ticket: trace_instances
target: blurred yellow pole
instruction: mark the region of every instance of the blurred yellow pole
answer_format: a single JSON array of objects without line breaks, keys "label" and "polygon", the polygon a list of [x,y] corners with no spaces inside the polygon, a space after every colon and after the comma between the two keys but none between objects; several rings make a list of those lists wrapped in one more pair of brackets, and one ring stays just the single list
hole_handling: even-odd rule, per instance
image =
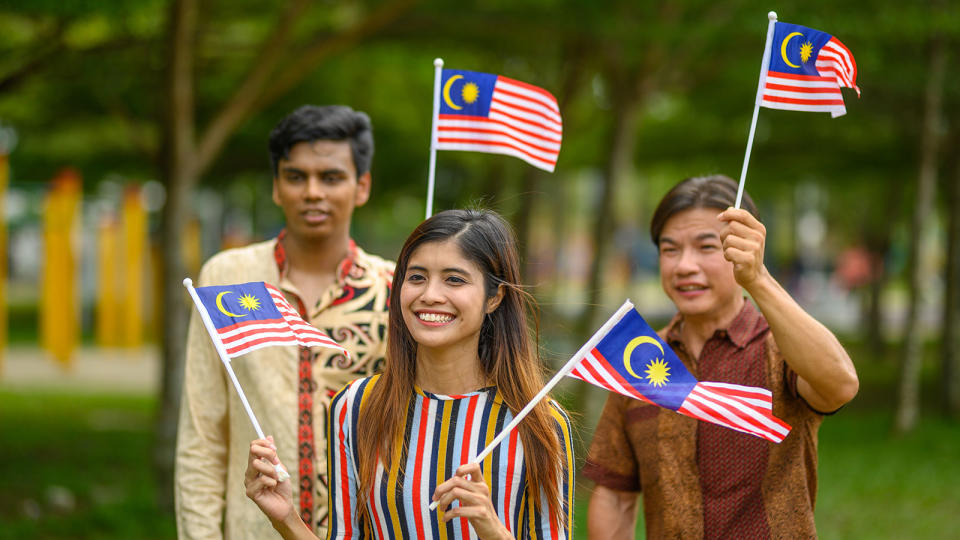
[{"label": "blurred yellow pole", "polygon": [[201,224],[199,219],[194,218],[189,221],[186,226],[184,232],[184,237],[182,243],[182,252],[188,274],[195,279],[198,275],[203,261],[203,257],[201,241]]},{"label": "blurred yellow pole", "polygon": [[99,346],[112,347],[118,345],[120,330],[120,313],[118,301],[118,258],[117,254],[118,234],[118,226],[115,216],[111,214],[103,217],[98,225],[98,274],[96,328],[96,340]]},{"label": "blurred yellow pole", "polygon": [[124,284],[122,298],[122,319],[123,329],[122,333],[123,345],[130,347],[142,346],[143,340],[143,304],[144,288],[146,228],[147,215],[142,200],[140,187],[132,186],[125,191],[122,213],[124,252]]},{"label": "blurred yellow pole", "polygon": [[77,344],[79,332],[79,316],[77,306],[77,290],[76,283],[78,267],[75,252],[75,233],[80,211],[81,183],[79,175],[71,169],[65,169],[55,178],[44,209],[44,263],[42,276],[41,323],[41,337],[44,348],[67,370],[71,367],[72,354]]},{"label": "blurred yellow pole", "polygon": [[7,297],[6,293],[7,273],[7,234],[5,208],[6,194],[9,182],[9,158],[0,148],[0,378],[4,374],[4,355],[7,344]]}]

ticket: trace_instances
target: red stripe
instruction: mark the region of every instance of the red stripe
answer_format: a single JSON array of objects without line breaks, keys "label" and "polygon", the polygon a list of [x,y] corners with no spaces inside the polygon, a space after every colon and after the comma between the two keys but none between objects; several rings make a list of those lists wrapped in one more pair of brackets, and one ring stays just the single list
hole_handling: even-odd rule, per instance
[{"label": "red stripe", "polygon": [[518,431],[515,429],[511,431],[509,439],[509,452],[507,462],[507,466],[505,484],[504,507],[505,514],[504,519],[504,523],[507,530],[511,533],[510,518],[511,514],[510,501],[513,484],[513,472],[516,452],[517,438]]},{"label": "red stripe", "polygon": [[767,101],[774,102],[795,104],[800,105],[839,105],[843,107],[844,103],[842,99],[832,100],[806,100],[802,99],[781,97],[764,94],[763,99]]},{"label": "red stripe", "polygon": [[772,404],[772,399],[771,395],[765,392],[750,391],[737,388],[733,388],[722,386],[716,386],[703,383],[699,383],[706,389],[734,398],[746,398],[763,401]]},{"label": "red stripe", "polygon": [[[853,77],[851,78],[855,81],[857,70],[855,60],[849,49],[833,36],[823,48],[834,49],[841,57],[841,61],[844,65],[845,71]],[[849,66],[843,58],[843,54],[840,53],[844,53],[849,60]]]},{"label": "red stripe", "polygon": [[440,138],[438,137],[437,143],[468,144],[474,144],[492,147],[501,147],[513,149],[534,160],[551,165],[556,165],[556,159],[543,158],[532,154],[521,148],[509,143],[485,141],[468,139]]},{"label": "red stripe", "polygon": [[375,485],[375,481],[371,486],[369,499],[370,503],[370,510],[373,515],[378,534],[377,538],[384,538],[386,537],[383,532],[383,528],[377,511]]},{"label": "red stripe", "polygon": [[293,338],[265,338],[261,339],[247,341],[240,345],[225,349],[230,356],[242,354],[237,351],[249,349],[254,346],[265,343],[282,344],[284,345],[289,344],[297,344],[297,341]]},{"label": "red stripe", "polygon": [[424,531],[422,515],[422,509],[419,503],[420,500],[422,468],[424,459],[423,452],[425,444],[424,443],[427,429],[429,412],[429,402],[425,402],[421,409],[421,416],[418,428],[416,457],[414,475],[412,489],[412,495],[414,503],[415,525],[418,538],[424,538]]},{"label": "red stripe", "polygon": [[[695,388],[692,394],[695,394],[710,404],[708,406],[698,402],[696,405],[701,408],[705,407],[714,411],[712,414],[720,414],[720,411],[724,411],[748,424],[751,427],[735,426],[741,429],[745,429],[767,436],[779,437],[779,435],[774,433],[764,424],[743,412],[731,406],[717,401],[711,396],[703,394],[700,388]],[[741,402],[741,404],[757,413],[767,419],[779,424],[782,422],[772,416],[769,412]],[[721,416],[723,422],[733,425],[731,421]]]},{"label": "red stripe", "polygon": [[[629,393],[624,395],[655,405],[651,400],[638,391],[613,369],[603,355],[595,348],[588,352],[604,366],[604,372],[607,373],[619,382]],[[589,363],[581,361],[580,366],[587,370],[598,382],[602,383],[603,379],[599,372]],[[601,384],[602,387],[614,392],[623,394],[619,390],[611,386],[605,384]]]},{"label": "red stripe", "polygon": [[[531,137],[560,144],[561,140],[552,139],[536,133],[510,122],[494,118],[489,118],[484,116],[445,114],[441,114],[437,117],[442,120],[452,120],[467,121],[483,123],[491,123],[506,126]],[[545,131],[554,133],[562,138],[562,131],[547,127],[540,127]],[[443,128],[450,129],[457,129],[453,126],[443,126]],[[505,113],[498,111],[497,112],[506,116],[510,116]]]},{"label": "red stripe", "polygon": [[815,88],[791,86],[769,83],[769,82],[765,84],[765,89],[799,92],[811,94],[826,94],[841,95],[839,89],[835,88]]},{"label": "red stripe", "polygon": [[[531,102],[523,96],[512,93],[508,91],[499,90],[494,93],[491,99],[491,110],[494,110],[494,105],[497,105],[496,110],[503,113],[503,108],[508,108],[528,113],[549,124],[563,123],[526,103],[538,103],[536,102]],[[516,103],[512,103],[501,98],[497,93],[523,100],[524,104]],[[524,121],[534,123],[541,123],[536,119],[525,118]]]},{"label": "red stripe", "polygon": [[243,321],[232,324],[233,325],[217,328],[218,332],[222,334],[237,329],[256,324],[284,324],[287,322],[282,318],[274,318],[270,319],[256,319],[247,321]]},{"label": "red stripe", "polygon": [[[465,429],[465,434],[461,449],[461,458],[460,462],[464,464],[468,463],[469,457],[469,452],[471,444],[471,439],[472,425],[476,407],[479,398],[478,394],[470,398],[467,409]],[[470,538],[467,518],[461,516],[460,521],[463,538]]]},{"label": "red stripe", "polygon": [[[562,135],[562,129],[558,130],[550,125],[545,125],[538,122],[511,114],[500,109],[493,109],[493,103],[491,103],[491,113],[495,112],[508,118],[516,122],[529,123],[538,125],[542,129],[555,133],[558,135]],[[507,125],[513,125],[512,123]],[[556,122],[551,122],[552,124]]]},{"label": "red stripe", "polygon": [[780,72],[772,71],[772,70],[768,72],[768,76],[772,76],[796,80],[813,81],[825,81],[830,82],[833,80],[826,77],[820,76],[816,76],[797,74]]},{"label": "red stripe", "polygon": [[[440,137],[439,132],[448,131],[457,131],[475,133],[484,133],[504,136],[516,141],[524,144],[542,152],[553,154],[557,154],[559,150],[544,147],[536,145],[528,139],[519,138],[509,133],[496,129],[484,129],[473,127],[438,126],[438,137]],[[485,140],[484,142],[494,142]]]},{"label": "red stripe", "polygon": [[[347,467],[347,459],[344,441],[341,437],[339,447],[340,459],[341,497],[343,507],[344,525],[344,535],[349,538],[352,534],[352,519],[349,518],[354,514],[351,510],[349,498],[350,488]],[[344,426],[347,407],[344,401],[339,417],[339,433],[347,433]]]},{"label": "red stripe", "polygon": [[[543,118],[552,123],[562,124],[562,120],[560,117],[559,112],[553,109],[544,103],[519,93],[502,88],[496,89],[492,97],[492,102],[498,102],[510,107],[529,109],[529,112]],[[524,102],[529,105],[521,105],[513,104],[498,98],[498,94],[502,94]],[[545,109],[550,112],[544,112],[540,109]]]},{"label": "red stripe", "polygon": [[557,102],[555,97],[548,91],[540,87],[535,86],[531,84],[502,76],[498,76],[498,80],[502,80],[513,85],[519,86],[538,93],[548,98],[556,105]]}]

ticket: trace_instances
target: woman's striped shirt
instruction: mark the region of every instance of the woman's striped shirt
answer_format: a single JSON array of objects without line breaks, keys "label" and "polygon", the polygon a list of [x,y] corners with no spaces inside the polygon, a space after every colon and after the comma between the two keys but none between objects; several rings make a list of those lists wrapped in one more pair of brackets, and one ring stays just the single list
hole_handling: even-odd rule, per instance
[{"label": "woman's striped shirt", "polygon": [[[358,522],[357,513],[358,454],[355,444],[360,406],[380,376],[353,381],[335,396],[331,404],[328,422],[329,518],[329,538],[409,538],[447,540],[478,537],[466,518],[443,522],[438,513],[428,508],[437,485],[452,477],[458,467],[473,460],[514,417],[495,387],[463,395],[436,395],[417,389],[405,419],[378,418],[375,411],[366,411],[361,421],[378,422],[404,421],[406,449],[399,448],[399,457],[387,471],[380,462],[367,505],[373,524],[368,528]],[[550,512],[543,490],[537,495],[540,499],[540,511],[535,511],[532,496],[527,487],[523,448],[516,429],[484,460],[481,467],[499,518],[509,531],[518,538],[545,539],[567,539],[571,534],[574,479],[570,424],[568,417],[557,404],[550,402],[564,461],[560,481],[562,517]]]}]

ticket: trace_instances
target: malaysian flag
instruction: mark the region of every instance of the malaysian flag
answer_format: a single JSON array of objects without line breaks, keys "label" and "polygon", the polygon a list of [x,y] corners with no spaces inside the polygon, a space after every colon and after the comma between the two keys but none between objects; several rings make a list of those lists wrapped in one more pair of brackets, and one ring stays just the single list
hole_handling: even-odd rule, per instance
[{"label": "malaysian flag", "polygon": [[541,88],[498,75],[460,70],[442,69],[441,89],[434,146],[438,150],[462,150],[513,155],[536,167],[552,172],[555,167],[562,140],[562,121],[557,102],[553,95]]},{"label": "malaysian flag", "polygon": [[854,88],[859,98],[860,91],[856,84],[857,69],[853,54],[838,40],[829,34],[794,24],[776,22],[768,59],[769,65],[762,87],[761,105],[768,108],[818,112],[829,112],[835,117],[843,115],[846,111],[840,87]]},{"label": "malaysian flag", "polygon": [[595,334],[581,351],[586,351],[568,375],[609,390],[701,420],[710,422],[779,443],[788,435],[791,426],[772,415],[772,394],[768,389],[716,382],[698,382],[671,349],[642,318],[628,301],[622,309]]},{"label": "malaysian flag", "polygon": [[261,282],[250,282],[241,284],[199,287],[194,288],[200,300],[198,307],[205,310],[217,335],[211,338],[219,338],[228,357],[234,358],[260,348],[277,345],[300,345],[308,347],[319,346],[338,349],[349,356],[346,350],[329,337],[303,320],[275,286]]}]

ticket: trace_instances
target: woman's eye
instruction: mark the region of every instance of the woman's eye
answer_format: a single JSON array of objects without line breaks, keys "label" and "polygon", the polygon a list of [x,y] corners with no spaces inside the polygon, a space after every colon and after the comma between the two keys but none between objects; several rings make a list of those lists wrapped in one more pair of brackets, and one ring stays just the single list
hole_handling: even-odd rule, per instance
[{"label": "woman's eye", "polygon": [[463,284],[468,282],[464,279],[460,277],[456,276],[451,276],[447,278],[448,282],[450,282],[456,284]]},{"label": "woman's eye", "polygon": [[421,274],[409,274],[406,279],[408,282],[412,282],[421,281],[425,279]]}]

